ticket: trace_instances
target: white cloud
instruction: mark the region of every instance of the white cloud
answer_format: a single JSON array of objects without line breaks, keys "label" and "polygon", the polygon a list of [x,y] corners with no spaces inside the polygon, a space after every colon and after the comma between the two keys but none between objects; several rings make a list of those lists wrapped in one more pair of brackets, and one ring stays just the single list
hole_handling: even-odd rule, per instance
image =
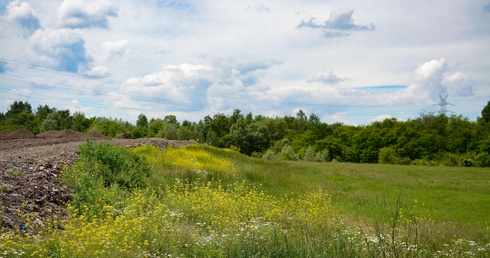
[{"label": "white cloud", "polygon": [[440,96],[448,95],[452,98],[457,97],[465,97],[472,96],[474,83],[472,79],[464,73],[459,71],[452,73],[448,73],[448,62],[443,58],[438,60],[433,60],[426,62],[418,67],[415,71],[415,82],[410,85],[406,90],[400,91],[403,100],[414,103],[421,102],[429,103],[438,101]]},{"label": "white cloud", "polygon": [[378,122],[378,121],[380,122],[386,120],[384,119],[388,119],[393,118],[393,116],[389,114],[381,114],[370,120],[371,124],[373,122]]},{"label": "white cloud", "polygon": [[447,69],[447,62],[443,57],[442,59],[429,61],[417,67],[414,73],[415,78],[415,82],[413,83],[405,90],[403,92],[402,98],[417,103],[425,102],[426,103],[437,100],[439,95],[445,95],[447,91],[446,87],[442,83],[443,76]]},{"label": "white cloud", "polygon": [[[407,1],[278,1],[199,1],[177,0],[135,1],[60,1],[0,1],[2,41],[1,52],[4,63],[0,63],[0,73],[8,68],[0,82],[7,90],[24,88],[31,90],[33,96],[57,96],[61,106],[76,98],[83,107],[94,106],[93,115],[121,116],[131,112],[112,114],[125,106],[134,107],[135,117],[141,112],[158,115],[165,111],[197,119],[220,112],[231,112],[236,108],[260,114],[288,114],[299,108],[326,118],[337,113],[344,122],[367,123],[380,114],[392,114],[398,118],[404,112],[405,119],[416,117],[422,109],[437,109],[438,94],[447,94],[455,112],[464,105],[464,114],[474,118],[481,110],[489,96],[490,76],[489,72],[490,14],[481,9],[488,1],[447,0],[443,8],[435,2]],[[12,17],[35,17],[43,27],[31,33]],[[200,65],[211,70],[197,70],[195,78],[182,64],[195,68]],[[8,2],[19,9],[18,16],[8,16]],[[343,36],[330,41],[318,35]],[[47,86],[31,83],[35,77]],[[391,85],[403,85],[407,88],[384,88]],[[111,76],[109,81],[82,75],[97,77]],[[128,78],[136,79],[130,86]],[[57,70],[68,71],[75,74],[62,73]],[[162,50],[167,55],[155,54]]]},{"label": "white cloud", "polygon": [[17,22],[18,24],[31,33],[40,28],[40,23],[35,11],[29,3],[18,0],[11,2],[7,5],[6,12],[6,19]]},{"label": "white cloud", "polygon": [[31,97],[32,91],[28,89],[22,88],[20,89],[12,89],[9,93],[9,94],[12,99],[19,100],[27,100]]},{"label": "white cloud", "polygon": [[72,114],[77,111],[79,111],[83,108],[82,107],[79,101],[75,99],[74,99],[70,101],[66,107],[65,105],[65,109],[71,110],[70,111]]},{"label": "white cloud", "polygon": [[118,7],[114,6],[109,0],[92,0],[88,1],[80,0],[65,0],[57,10],[58,20],[61,27],[70,28],[89,28],[93,27],[104,28],[108,28],[109,24],[108,19],[110,17],[118,17]]},{"label": "white cloud", "polygon": [[164,66],[160,72],[150,74],[140,77],[132,78],[126,81],[120,91],[132,99],[152,104],[164,105],[174,110],[184,110],[195,109],[206,105],[207,101],[205,95],[208,88],[216,77],[218,71],[208,66],[200,65],[183,64],[176,66],[172,65]]},{"label": "white cloud", "polygon": [[458,72],[444,76],[443,81],[442,79],[442,84],[446,86],[449,96],[454,97],[465,97],[472,96],[473,94],[473,87],[474,83],[472,79],[468,76],[465,74],[461,72]]},{"label": "white cloud", "polygon": [[331,115],[325,115],[322,117],[322,121],[324,121],[328,123],[337,123],[350,124],[349,122],[345,117],[347,114],[348,113],[344,111],[342,112],[338,112]]},{"label": "white cloud", "polygon": [[307,82],[319,82],[328,85],[334,85],[346,80],[346,78],[343,78],[339,77],[336,75],[330,70],[326,69],[322,69],[321,71],[317,73],[314,77],[308,79]]},{"label": "white cloud", "polygon": [[107,67],[100,65],[102,66],[96,66],[92,68],[88,71],[87,70],[86,75],[94,77],[101,78],[107,77],[110,75],[109,70]]},{"label": "white cloud", "polygon": [[102,42],[102,47],[103,51],[102,58],[104,61],[108,61],[116,56],[120,56],[124,58],[125,59],[129,58],[131,51],[128,49],[129,41],[125,40],[119,40],[115,41],[107,41],[103,43]]},{"label": "white cloud", "polygon": [[338,37],[349,36],[351,31],[371,31],[375,29],[374,23],[367,25],[358,25],[354,23],[354,19],[352,17],[354,10],[338,10],[330,12],[329,20],[322,23],[318,23],[316,18],[311,18],[307,21],[303,20],[298,26],[298,28],[302,28],[307,27],[315,29],[321,29],[324,36],[329,38],[334,37]]},{"label": "white cloud", "polygon": [[37,53],[39,60],[44,61],[57,69],[69,72],[76,72],[82,69],[84,69],[91,60],[91,57],[86,52],[85,45],[85,41],[82,36],[82,35],[75,31],[66,29],[52,30],[54,29],[44,29],[42,30],[37,30],[30,39],[31,46]]},{"label": "white cloud", "polygon": [[270,8],[261,4],[262,5],[252,6],[248,6],[246,9],[246,11],[250,11],[260,13],[268,13],[270,12]]}]

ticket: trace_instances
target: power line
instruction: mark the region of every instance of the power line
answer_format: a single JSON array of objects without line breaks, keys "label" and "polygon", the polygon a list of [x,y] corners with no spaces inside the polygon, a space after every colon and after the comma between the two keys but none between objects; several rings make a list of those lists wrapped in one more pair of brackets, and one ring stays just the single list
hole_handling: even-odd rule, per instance
[{"label": "power line", "polygon": [[[36,69],[53,73],[60,74],[71,77],[76,77],[89,80],[94,81],[111,84],[120,85],[127,85],[127,81],[122,81],[104,78],[97,77],[74,73],[70,73],[54,69],[43,67],[37,65],[33,66],[33,65],[22,62],[0,57],[0,60],[4,60],[8,62],[12,62],[27,68]],[[297,102],[293,102],[285,101],[278,104],[289,105],[307,106],[328,107],[340,107],[349,108],[353,107],[364,108],[373,108],[396,107],[404,108],[407,107],[413,107],[413,105],[363,105],[341,104],[321,104],[315,103]],[[202,93],[197,92],[185,89],[178,89],[187,95],[202,97]],[[131,97],[135,99],[139,99],[143,101],[149,97],[141,95],[132,95]],[[255,99],[254,102],[265,103],[270,104],[272,101],[260,100]],[[55,84],[48,82],[44,83],[55,87],[63,88],[58,85],[60,84]],[[137,83],[139,84],[131,84],[132,86],[139,87],[137,86],[144,87],[147,85]],[[242,100],[244,98],[233,97],[227,97],[227,99]],[[16,75],[12,75],[17,77],[24,78],[27,80],[31,77]],[[216,95],[209,95],[207,96],[216,97],[221,97]],[[64,89],[72,89],[72,87],[68,86]],[[106,94],[109,92],[101,92],[101,94]]]}]

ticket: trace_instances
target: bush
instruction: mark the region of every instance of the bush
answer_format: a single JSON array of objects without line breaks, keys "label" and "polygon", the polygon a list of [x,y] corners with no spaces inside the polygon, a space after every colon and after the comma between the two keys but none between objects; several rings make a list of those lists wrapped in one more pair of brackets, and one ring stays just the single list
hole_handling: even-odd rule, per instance
[{"label": "bush", "polygon": [[138,156],[129,149],[122,147],[114,146],[107,143],[98,143],[94,144],[87,142],[80,147],[81,154],[78,160],[65,175],[68,185],[73,192],[73,200],[71,204],[78,216],[83,214],[89,218],[98,217],[105,217],[105,212],[104,207],[121,201],[134,189],[145,187],[146,183],[145,177],[149,176],[150,172],[150,166]]},{"label": "bush", "polygon": [[98,143],[94,144],[87,142],[80,147],[81,152],[79,162],[84,164],[90,174],[96,179],[100,178],[103,182],[104,187],[108,187],[115,184],[128,190],[139,187],[143,187],[146,186],[145,177],[149,176],[150,172],[150,167],[145,161],[128,149],[123,147],[114,146],[107,143]]},{"label": "bush", "polygon": [[316,153],[316,160],[320,162],[326,162],[331,161],[331,156],[330,158],[329,150],[327,149],[320,151]]},{"label": "bush", "polygon": [[313,147],[310,144],[307,149],[305,154],[303,158],[304,161],[317,161]]},{"label": "bush", "polygon": [[378,162],[382,164],[395,164],[398,158],[397,155],[396,151],[393,148],[389,147],[384,147],[380,149],[379,154]]},{"label": "bush", "polygon": [[294,151],[290,145],[285,145],[282,149],[280,153],[280,159],[283,160],[298,160],[298,158]]},{"label": "bush", "polygon": [[448,166],[456,166],[460,165],[460,156],[456,154],[450,153],[445,153],[443,159],[441,160],[441,164]]},{"label": "bush", "polygon": [[261,157],[264,159],[269,159],[271,160],[276,159],[276,155],[273,150],[269,149],[268,149],[264,155]]},{"label": "bush", "polygon": [[490,154],[486,152],[482,152],[477,155],[476,154],[475,161],[475,165],[479,167],[490,167]]}]

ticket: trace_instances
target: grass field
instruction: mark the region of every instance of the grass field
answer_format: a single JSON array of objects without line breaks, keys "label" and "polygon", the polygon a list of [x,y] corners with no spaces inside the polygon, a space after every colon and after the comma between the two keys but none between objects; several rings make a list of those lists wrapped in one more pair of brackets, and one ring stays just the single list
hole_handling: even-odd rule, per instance
[{"label": "grass field", "polygon": [[346,215],[354,219],[360,218],[372,221],[378,219],[383,212],[396,204],[398,197],[402,198],[405,207],[413,209],[414,204],[416,209],[429,215],[434,219],[435,223],[457,228],[456,233],[463,237],[477,237],[490,241],[490,169],[486,168],[420,166],[387,165],[379,164],[329,163],[277,161],[260,160],[234,156],[233,160],[240,160],[241,170],[251,174],[256,174],[258,179],[254,182],[261,182],[263,190],[273,195],[280,196],[287,193],[296,194],[319,188],[326,190],[330,195],[335,205]]},{"label": "grass field", "polygon": [[[0,237],[0,256],[81,257],[92,256],[109,257],[363,257],[489,257],[490,247],[490,170],[458,167],[399,166],[394,165],[274,161],[251,158],[233,151],[194,145],[183,148],[161,150],[151,146],[141,146],[134,150],[96,145],[86,148],[88,153],[65,175],[75,194],[69,221],[46,221],[45,225],[51,226],[23,236],[4,234]],[[141,181],[142,171],[150,172],[145,182]],[[53,229],[57,223],[63,226],[64,230]],[[123,182],[124,187],[110,182]]]}]

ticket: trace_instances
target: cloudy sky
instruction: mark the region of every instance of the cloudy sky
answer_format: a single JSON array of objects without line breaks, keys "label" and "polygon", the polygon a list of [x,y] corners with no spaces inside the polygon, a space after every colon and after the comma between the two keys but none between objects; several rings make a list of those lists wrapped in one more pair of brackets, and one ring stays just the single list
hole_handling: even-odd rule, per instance
[{"label": "cloudy sky", "polygon": [[14,100],[30,101],[34,109],[40,104],[83,112],[88,116],[118,117],[134,123],[140,112],[157,119],[173,113],[180,120],[198,121],[208,115],[219,113],[231,114],[234,109],[269,116],[295,115],[300,108],[308,114],[315,113],[326,123],[366,124],[389,117],[405,120],[417,117],[422,111],[437,112],[441,97],[447,96],[448,110],[475,120],[490,98],[490,0],[436,0],[416,1],[394,0],[236,0],[232,1],[216,0],[197,1],[193,0],[80,0],[12,1],[0,0],[0,111],[6,111]]}]

